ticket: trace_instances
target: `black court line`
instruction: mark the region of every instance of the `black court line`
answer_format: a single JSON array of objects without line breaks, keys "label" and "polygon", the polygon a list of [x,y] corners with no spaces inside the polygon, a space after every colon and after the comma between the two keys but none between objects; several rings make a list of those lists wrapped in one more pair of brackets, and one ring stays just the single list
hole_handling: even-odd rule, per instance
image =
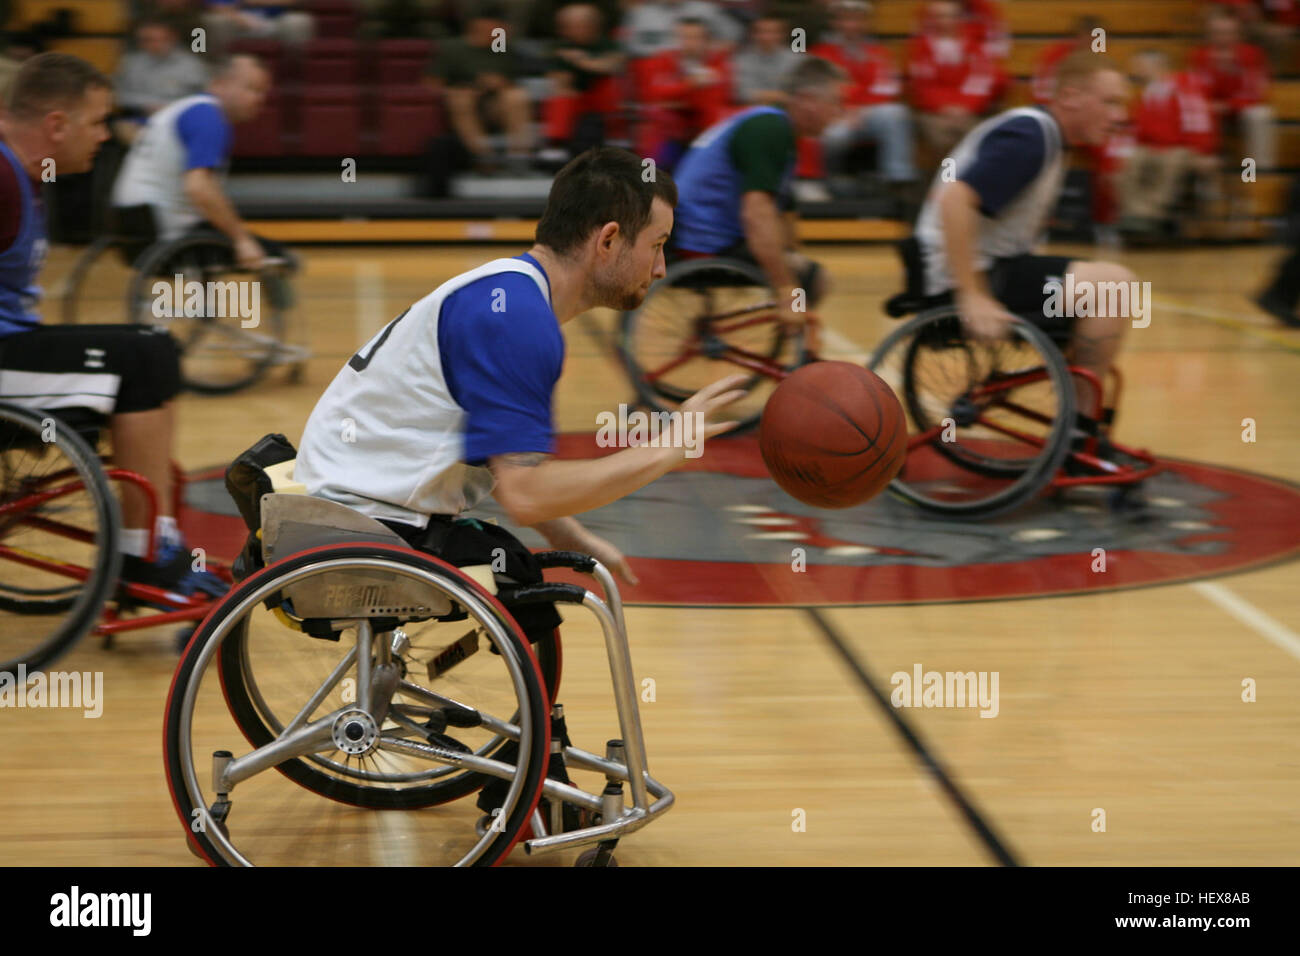
[{"label": "black court line", "polygon": [[890,719],[898,731],[959,810],[967,822],[995,859],[1003,866],[1021,866],[1019,860],[967,797],[915,729],[905,720],[850,650],[847,644],[817,609],[805,608],[806,612],[831,645],[840,655],[871,697]]}]

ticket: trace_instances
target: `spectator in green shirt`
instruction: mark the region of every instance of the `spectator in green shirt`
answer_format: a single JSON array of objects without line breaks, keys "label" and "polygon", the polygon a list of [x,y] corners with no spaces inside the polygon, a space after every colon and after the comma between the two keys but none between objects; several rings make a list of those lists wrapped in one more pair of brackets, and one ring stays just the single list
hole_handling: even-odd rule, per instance
[{"label": "spectator in green shirt", "polygon": [[493,132],[504,132],[507,143],[506,165],[513,173],[526,171],[532,150],[531,106],[527,91],[517,83],[516,65],[517,57],[511,49],[502,12],[493,4],[479,5],[468,21],[464,36],[443,42],[431,68],[434,81],[443,91],[452,129],[480,172],[491,172],[499,167],[489,135]]}]

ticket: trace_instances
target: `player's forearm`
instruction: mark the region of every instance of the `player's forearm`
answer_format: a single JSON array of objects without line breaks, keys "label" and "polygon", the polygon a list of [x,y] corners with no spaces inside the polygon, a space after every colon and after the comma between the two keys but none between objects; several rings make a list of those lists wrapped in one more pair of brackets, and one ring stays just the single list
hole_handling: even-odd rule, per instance
[{"label": "player's forearm", "polygon": [[938,201],[946,259],[956,290],[963,294],[979,293],[987,295],[989,292],[984,274],[977,269],[975,251],[978,232],[978,196],[965,182],[955,181],[945,185]]},{"label": "player's forearm", "polygon": [[186,195],[203,216],[205,220],[232,240],[237,241],[248,236],[248,230],[235,209],[220,187],[214,176],[208,170],[193,170],[186,174],[185,183]]},{"label": "player's forearm", "polygon": [[654,447],[646,445],[627,449],[599,459],[577,460],[546,460],[534,465],[515,466],[508,463],[511,458],[518,460],[527,456],[503,456],[492,460],[498,483],[493,493],[513,521],[523,526],[534,526],[604,506],[654,481],[685,460],[684,447]]},{"label": "player's forearm", "polygon": [[741,222],[748,248],[777,292],[783,294],[795,286],[794,279],[785,258],[787,228],[772,196],[762,192],[753,191],[745,194],[742,199]]},{"label": "player's forearm", "polygon": [[531,527],[543,536],[552,547],[563,550],[572,550],[577,543],[583,538],[585,529],[576,517],[568,516],[534,523]]}]

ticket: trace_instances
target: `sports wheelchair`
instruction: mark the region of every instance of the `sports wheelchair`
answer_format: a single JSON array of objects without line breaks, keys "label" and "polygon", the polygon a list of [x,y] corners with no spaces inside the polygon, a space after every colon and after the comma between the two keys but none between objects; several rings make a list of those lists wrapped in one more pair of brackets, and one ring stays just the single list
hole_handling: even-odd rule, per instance
[{"label": "sports wheelchair", "polygon": [[[204,228],[171,240],[156,240],[151,212],[146,206],[115,210],[113,227],[83,250],[61,285],[61,320],[64,324],[117,322],[157,325],[167,328],[180,344],[182,381],[188,389],[199,393],[224,394],[239,391],[259,381],[273,366],[288,365],[292,382],[301,380],[309,350],[286,341],[286,315],[294,300],[289,278],[297,269],[296,259],[288,254],[268,257],[255,272],[237,266],[231,241],[224,234]],[[258,312],[255,325],[239,313],[242,289],[256,289]],[[121,288],[123,267],[129,271],[121,297],[113,290]]]},{"label": "sports wheelchair", "polygon": [[[104,417],[78,408],[45,414],[0,401],[0,671],[17,673],[20,666],[30,671],[46,668],[88,632],[99,634],[108,642],[119,632],[189,622],[185,633],[205,614],[211,602],[207,597],[190,597],[153,586],[119,581],[121,525],[117,501],[108,482],[135,485],[153,505],[147,526],[152,529],[157,509],[155,488],[141,475],[118,467],[96,452]],[[179,514],[184,476],[173,464],[174,513]],[[229,566],[206,558],[206,569],[230,581]],[[148,558],[155,556],[151,531]],[[146,608],[160,613],[136,615]]]},{"label": "sports wheelchair", "polygon": [[[216,604],[195,633],[177,669],[167,704],[164,739],[168,785],[192,851],[214,865],[491,865],[501,862],[522,837],[527,854],[588,846],[576,865],[617,865],[612,856],[617,841],[672,807],[673,794],[649,775],[621,601],[611,574],[591,557],[564,551],[538,554],[543,568],[567,568],[596,578],[605,597],[566,582],[520,585],[493,574],[490,566],[459,568],[411,548],[386,525],[340,504],[307,495],[292,479],[293,459],[249,465],[244,455],[243,480],[227,482],[250,530],[249,544],[236,566],[237,586]],[[582,604],[596,616],[604,636],[621,734],[598,756],[570,744],[560,703],[561,650],[558,630],[530,643],[510,611],[538,601]],[[604,782],[591,793],[572,782],[569,771],[595,773]],[[374,814],[374,810],[422,810],[412,814]],[[479,793],[476,806],[452,802]]]},{"label": "sports wheelchair", "polygon": [[[899,244],[907,286],[885,304],[891,318],[912,317],[883,340],[866,365],[895,389],[908,420],[909,454],[890,491],[928,511],[956,518],[984,518],[1016,509],[1041,493],[1088,485],[1109,487],[1114,507],[1127,506],[1133,489],[1162,468],[1148,452],[1120,446],[1109,437],[1123,383],[1116,369],[1106,384],[1088,370],[1068,365],[1062,353],[1065,340],[1054,340],[1025,317],[1016,319],[1004,340],[982,342],[966,338],[950,295],[924,295],[919,250],[912,238]],[[798,366],[820,359],[808,341],[815,338],[818,321],[811,313],[806,327],[790,331],[776,322],[774,296],[761,270],[747,262],[718,258],[675,262],[638,308],[621,316],[619,352],[640,400],[657,411],[671,411],[700,387],[737,368],[752,372],[735,416],[744,428],[757,424],[769,393]],[[1077,414],[1075,380],[1085,382],[1090,399],[1086,417]],[[1101,423],[1081,441],[1074,440],[1077,427]]]}]

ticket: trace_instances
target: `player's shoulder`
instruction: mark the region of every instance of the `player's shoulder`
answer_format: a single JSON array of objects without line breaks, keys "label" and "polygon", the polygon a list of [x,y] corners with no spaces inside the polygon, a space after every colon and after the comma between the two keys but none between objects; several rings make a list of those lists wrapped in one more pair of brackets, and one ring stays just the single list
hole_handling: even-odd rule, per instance
[{"label": "player's shoulder", "polygon": [[524,326],[540,326],[542,330],[558,327],[545,287],[547,278],[537,265],[525,258],[494,260],[454,280],[444,296],[443,315],[472,321],[476,328],[495,332],[508,328],[519,329]]},{"label": "player's shoulder", "polygon": [[175,105],[174,120],[177,126],[190,128],[203,127],[223,128],[228,125],[225,115],[218,102],[211,95],[197,94],[178,101]]}]

